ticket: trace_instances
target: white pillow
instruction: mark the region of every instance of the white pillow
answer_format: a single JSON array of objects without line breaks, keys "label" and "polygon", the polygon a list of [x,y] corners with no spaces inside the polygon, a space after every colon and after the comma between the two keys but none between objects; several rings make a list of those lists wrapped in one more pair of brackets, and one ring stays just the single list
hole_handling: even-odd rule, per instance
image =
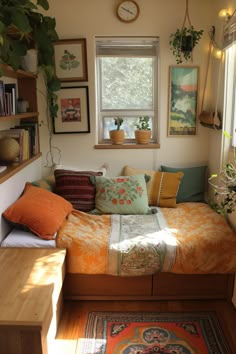
[{"label": "white pillow", "polygon": [[23,247],[28,248],[26,247],[41,248],[54,248],[56,247],[56,243],[55,239],[51,240],[46,240],[42,239],[30,232],[29,232],[15,228],[14,228],[2,242],[0,247]]}]

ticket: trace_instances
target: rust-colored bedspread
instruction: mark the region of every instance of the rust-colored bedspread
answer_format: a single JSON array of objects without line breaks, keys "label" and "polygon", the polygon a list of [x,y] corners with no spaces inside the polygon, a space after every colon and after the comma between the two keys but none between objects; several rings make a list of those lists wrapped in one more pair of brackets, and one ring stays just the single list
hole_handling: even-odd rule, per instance
[{"label": "rust-colored bedspread", "polygon": [[236,273],[236,236],[223,217],[214,212],[206,203],[181,203],[175,208],[157,208],[157,214],[133,216],[107,215],[92,215],[73,210],[58,232],[57,237],[57,247],[67,248],[67,271],[71,273],[98,274],[108,274],[126,276],[150,274],[157,272],[167,272],[193,274],[216,273]]}]

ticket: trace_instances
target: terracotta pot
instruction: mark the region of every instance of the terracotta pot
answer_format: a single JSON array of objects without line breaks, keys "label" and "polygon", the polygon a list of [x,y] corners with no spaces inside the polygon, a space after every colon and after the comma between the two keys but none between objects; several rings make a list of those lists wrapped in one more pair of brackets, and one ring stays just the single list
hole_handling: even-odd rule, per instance
[{"label": "terracotta pot", "polygon": [[151,130],[136,130],[135,133],[135,138],[138,144],[148,144],[150,140],[151,136]]},{"label": "terracotta pot", "polygon": [[120,145],[124,143],[124,130],[113,130],[109,131],[111,142],[112,140],[112,144]]}]

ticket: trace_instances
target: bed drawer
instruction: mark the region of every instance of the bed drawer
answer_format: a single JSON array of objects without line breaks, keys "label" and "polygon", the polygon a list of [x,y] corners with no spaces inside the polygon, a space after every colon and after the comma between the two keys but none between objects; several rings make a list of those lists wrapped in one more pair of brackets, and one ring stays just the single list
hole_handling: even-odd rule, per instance
[{"label": "bed drawer", "polygon": [[199,299],[204,298],[221,299],[230,298],[232,293],[233,283],[233,274],[190,274],[192,275],[165,273],[158,273],[153,276],[153,295],[162,298],[168,299],[189,298],[187,299],[195,298]]},{"label": "bed drawer", "polygon": [[65,278],[64,287],[64,297],[75,296],[132,296],[137,295],[146,296],[150,296],[152,292],[152,276],[128,277],[121,277],[105,275],[94,275],[74,274],[68,273]]}]

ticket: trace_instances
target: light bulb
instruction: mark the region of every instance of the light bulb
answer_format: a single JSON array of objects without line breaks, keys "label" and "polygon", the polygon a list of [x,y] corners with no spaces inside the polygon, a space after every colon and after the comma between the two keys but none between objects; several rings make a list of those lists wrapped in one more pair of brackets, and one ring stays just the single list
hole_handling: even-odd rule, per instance
[{"label": "light bulb", "polygon": [[230,17],[231,16],[228,9],[222,9],[218,14],[219,17],[225,20],[228,20]]},{"label": "light bulb", "polygon": [[221,59],[222,55],[222,51],[218,48],[213,48],[213,53],[212,51],[213,57],[215,57],[217,59]]}]

